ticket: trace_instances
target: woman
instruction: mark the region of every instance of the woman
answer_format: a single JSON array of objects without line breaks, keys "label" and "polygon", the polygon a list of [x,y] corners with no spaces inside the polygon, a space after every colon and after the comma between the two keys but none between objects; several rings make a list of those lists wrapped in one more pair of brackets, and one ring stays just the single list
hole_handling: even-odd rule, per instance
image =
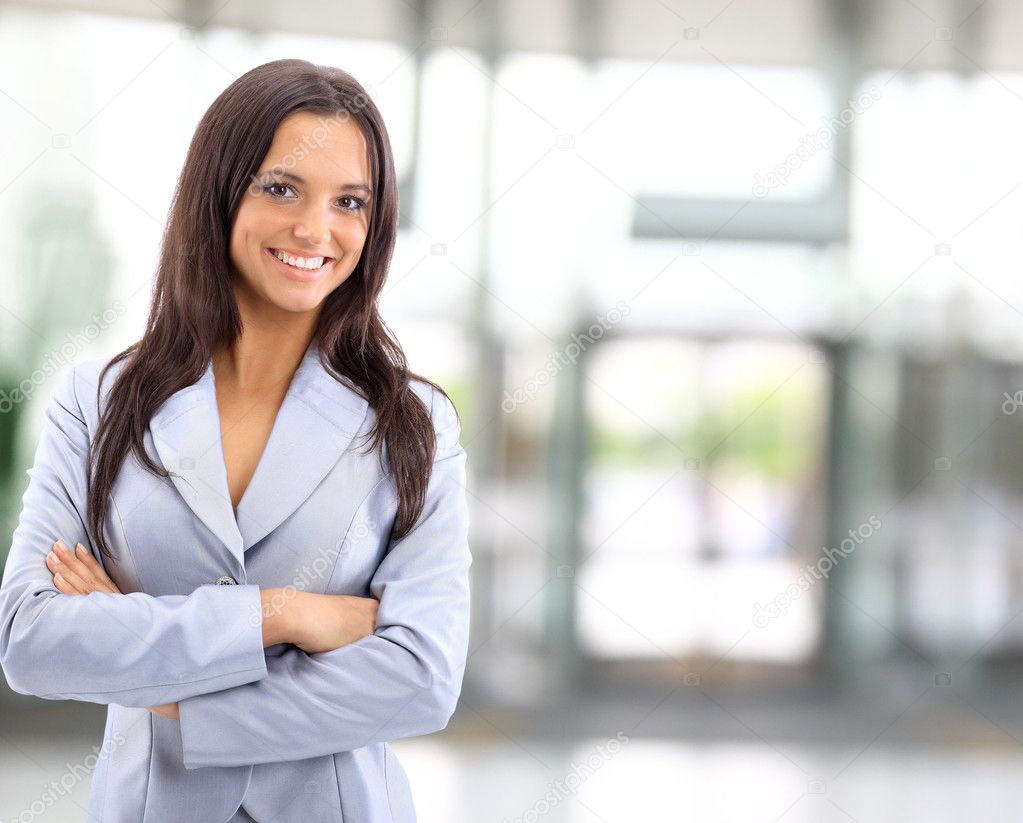
[{"label": "woman", "polygon": [[457,414],[440,386],[409,372],[402,350],[378,315],[377,304],[397,235],[398,196],[391,147],[378,110],[357,82],[341,70],[281,59],[249,71],[221,94],[197,126],[178,185],[165,235],[148,322],[141,340],[108,361],[92,360],[67,369],[52,396],[0,589],[0,663],[13,690],[42,697],[108,703],[104,742],[91,786],[89,819],[106,823],[264,821],[414,821],[408,780],[386,741],[444,729],[458,699],[467,655],[469,592],[465,459]]}]

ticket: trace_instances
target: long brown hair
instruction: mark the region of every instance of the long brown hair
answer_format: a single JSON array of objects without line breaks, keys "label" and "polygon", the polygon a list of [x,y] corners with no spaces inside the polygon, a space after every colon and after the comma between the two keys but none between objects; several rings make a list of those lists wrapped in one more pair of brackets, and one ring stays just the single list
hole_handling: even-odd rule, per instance
[{"label": "long brown hair", "polygon": [[391,146],[381,115],[361,85],[345,71],[296,59],[283,59],[260,65],[240,77],[218,96],[197,125],[173,198],[165,231],[147,323],[141,339],[113,357],[100,374],[100,387],[108,369],[124,359],[128,360],[112,385],[89,454],[88,524],[94,543],[104,555],[111,557],[102,526],[108,512],[108,497],[125,458],[130,451],[145,469],[164,478],[170,474],[144,451],[144,433],[154,412],[175,392],[200,380],[215,349],[233,344],[243,329],[232,286],[232,265],[229,255],[230,232],[243,195],[269,150],[280,122],[295,111],[352,118],[362,131],[368,147],[374,197],[369,230],[360,259],[350,276],[325,299],[314,334],[320,360],[331,375],[363,394],[376,414],[370,449],[384,444],[399,496],[392,537],[406,535],[423,510],[435,449],[435,434],[429,410],[408,384],[415,377],[442,391],[439,385],[410,371],[402,347],[378,314],[377,301],[387,274],[397,235],[399,198]]}]

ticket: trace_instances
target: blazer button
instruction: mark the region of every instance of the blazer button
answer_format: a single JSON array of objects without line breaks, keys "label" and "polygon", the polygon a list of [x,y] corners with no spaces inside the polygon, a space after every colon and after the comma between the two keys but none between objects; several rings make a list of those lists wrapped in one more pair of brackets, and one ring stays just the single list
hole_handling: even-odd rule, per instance
[{"label": "blazer button", "polygon": [[215,582],[216,585],[227,585],[236,584],[236,580],[232,577],[227,575],[223,575],[218,578]]}]

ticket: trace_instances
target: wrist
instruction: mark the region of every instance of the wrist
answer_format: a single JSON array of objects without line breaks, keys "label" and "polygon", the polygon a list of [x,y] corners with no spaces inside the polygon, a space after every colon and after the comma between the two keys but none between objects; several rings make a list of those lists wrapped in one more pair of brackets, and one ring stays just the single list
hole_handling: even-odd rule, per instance
[{"label": "wrist", "polygon": [[260,590],[262,621],[263,648],[276,644],[288,642],[295,642],[295,622],[293,616],[292,599],[302,593],[281,588],[269,588]]}]

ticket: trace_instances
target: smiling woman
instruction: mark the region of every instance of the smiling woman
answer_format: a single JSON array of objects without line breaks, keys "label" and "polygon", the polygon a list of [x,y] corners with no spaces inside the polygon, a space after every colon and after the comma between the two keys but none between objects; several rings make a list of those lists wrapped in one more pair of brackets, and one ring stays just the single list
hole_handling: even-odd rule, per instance
[{"label": "smiling woman", "polygon": [[53,392],[0,590],[0,661],[12,689],[41,697],[108,703],[107,725],[90,795],[90,819],[112,823],[147,821],[415,821],[409,784],[387,741],[444,729],[459,697],[468,647],[469,565],[466,465],[457,412],[440,385],[409,371],[403,351],[379,315],[377,306],[397,236],[398,197],[392,154],[381,115],[360,85],[346,72],[298,60],[280,60],[258,67],[239,78],[215,100],[197,126],[175,194],[145,332],[139,341],[111,359],[89,360],[67,370]]}]

